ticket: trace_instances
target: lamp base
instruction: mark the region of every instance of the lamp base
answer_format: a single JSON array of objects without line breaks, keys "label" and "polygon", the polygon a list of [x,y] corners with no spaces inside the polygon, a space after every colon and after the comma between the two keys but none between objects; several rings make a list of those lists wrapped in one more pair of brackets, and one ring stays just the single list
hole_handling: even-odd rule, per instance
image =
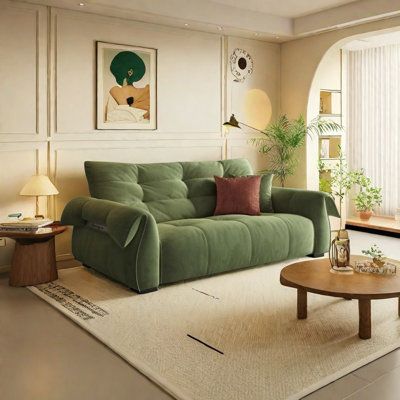
[{"label": "lamp base", "polygon": [[353,272],[353,268],[350,266],[343,267],[339,267],[335,265],[331,267],[330,272],[334,273],[345,274],[352,274]]}]

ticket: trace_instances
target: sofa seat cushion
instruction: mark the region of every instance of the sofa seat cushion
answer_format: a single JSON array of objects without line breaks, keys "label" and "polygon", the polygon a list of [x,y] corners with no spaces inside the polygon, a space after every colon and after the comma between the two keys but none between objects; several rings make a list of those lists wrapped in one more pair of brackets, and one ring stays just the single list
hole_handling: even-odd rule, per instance
[{"label": "sofa seat cushion", "polygon": [[263,214],[259,216],[237,215],[223,215],[197,219],[187,219],[170,221],[158,224],[160,243],[160,283],[169,283],[191,278],[211,275],[231,270],[274,262],[290,258],[305,256],[313,252],[314,232],[312,222],[305,217],[289,214]]}]

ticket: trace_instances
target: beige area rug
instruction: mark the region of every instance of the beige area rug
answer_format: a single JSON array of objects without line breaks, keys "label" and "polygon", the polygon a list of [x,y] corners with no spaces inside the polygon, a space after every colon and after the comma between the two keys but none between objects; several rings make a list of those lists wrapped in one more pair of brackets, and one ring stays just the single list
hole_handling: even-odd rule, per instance
[{"label": "beige area rug", "polygon": [[[400,320],[397,316],[397,299],[372,301],[373,327],[372,339],[363,341],[358,338],[358,302],[309,294],[309,311],[307,320],[296,320],[296,289],[280,286],[279,274],[285,263],[281,263],[164,287],[157,292],[139,295],[82,267],[59,271],[60,278],[52,283],[29,288],[34,292],[84,328],[176,398],[195,400],[265,400],[298,399],[400,346]],[[188,334],[211,346],[215,350],[191,338]]]}]

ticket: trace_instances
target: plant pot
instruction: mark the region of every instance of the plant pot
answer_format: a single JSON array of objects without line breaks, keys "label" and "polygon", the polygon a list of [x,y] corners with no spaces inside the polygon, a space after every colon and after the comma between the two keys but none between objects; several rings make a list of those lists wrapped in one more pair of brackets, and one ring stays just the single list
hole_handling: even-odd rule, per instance
[{"label": "plant pot", "polygon": [[371,217],[373,214],[374,213],[370,210],[366,210],[368,211],[361,211],[359,212],[359,216],[361,220],[368,221]]},{"label": "plant pot", "polygon": [[374,264],[375,264],[379,267],[383,267],[385,263],[386,262],[382,259],[373,258],[373,260]]}]

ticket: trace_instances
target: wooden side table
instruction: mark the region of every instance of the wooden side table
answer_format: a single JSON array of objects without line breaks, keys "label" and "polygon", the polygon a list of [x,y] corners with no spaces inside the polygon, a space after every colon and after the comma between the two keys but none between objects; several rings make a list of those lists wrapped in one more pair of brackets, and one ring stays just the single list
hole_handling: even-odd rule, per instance
[{"label": "wooden side table", "polygon": [[68,227],[56,223],[39,229],[37,232],[1,232],[0,236],[10,238],[16,241],[9,278],[9,282],[10,286],[25,286],[46,283],[57,279],[58,275],[56,266],[55,249],[55,236],[64,232]]}]

